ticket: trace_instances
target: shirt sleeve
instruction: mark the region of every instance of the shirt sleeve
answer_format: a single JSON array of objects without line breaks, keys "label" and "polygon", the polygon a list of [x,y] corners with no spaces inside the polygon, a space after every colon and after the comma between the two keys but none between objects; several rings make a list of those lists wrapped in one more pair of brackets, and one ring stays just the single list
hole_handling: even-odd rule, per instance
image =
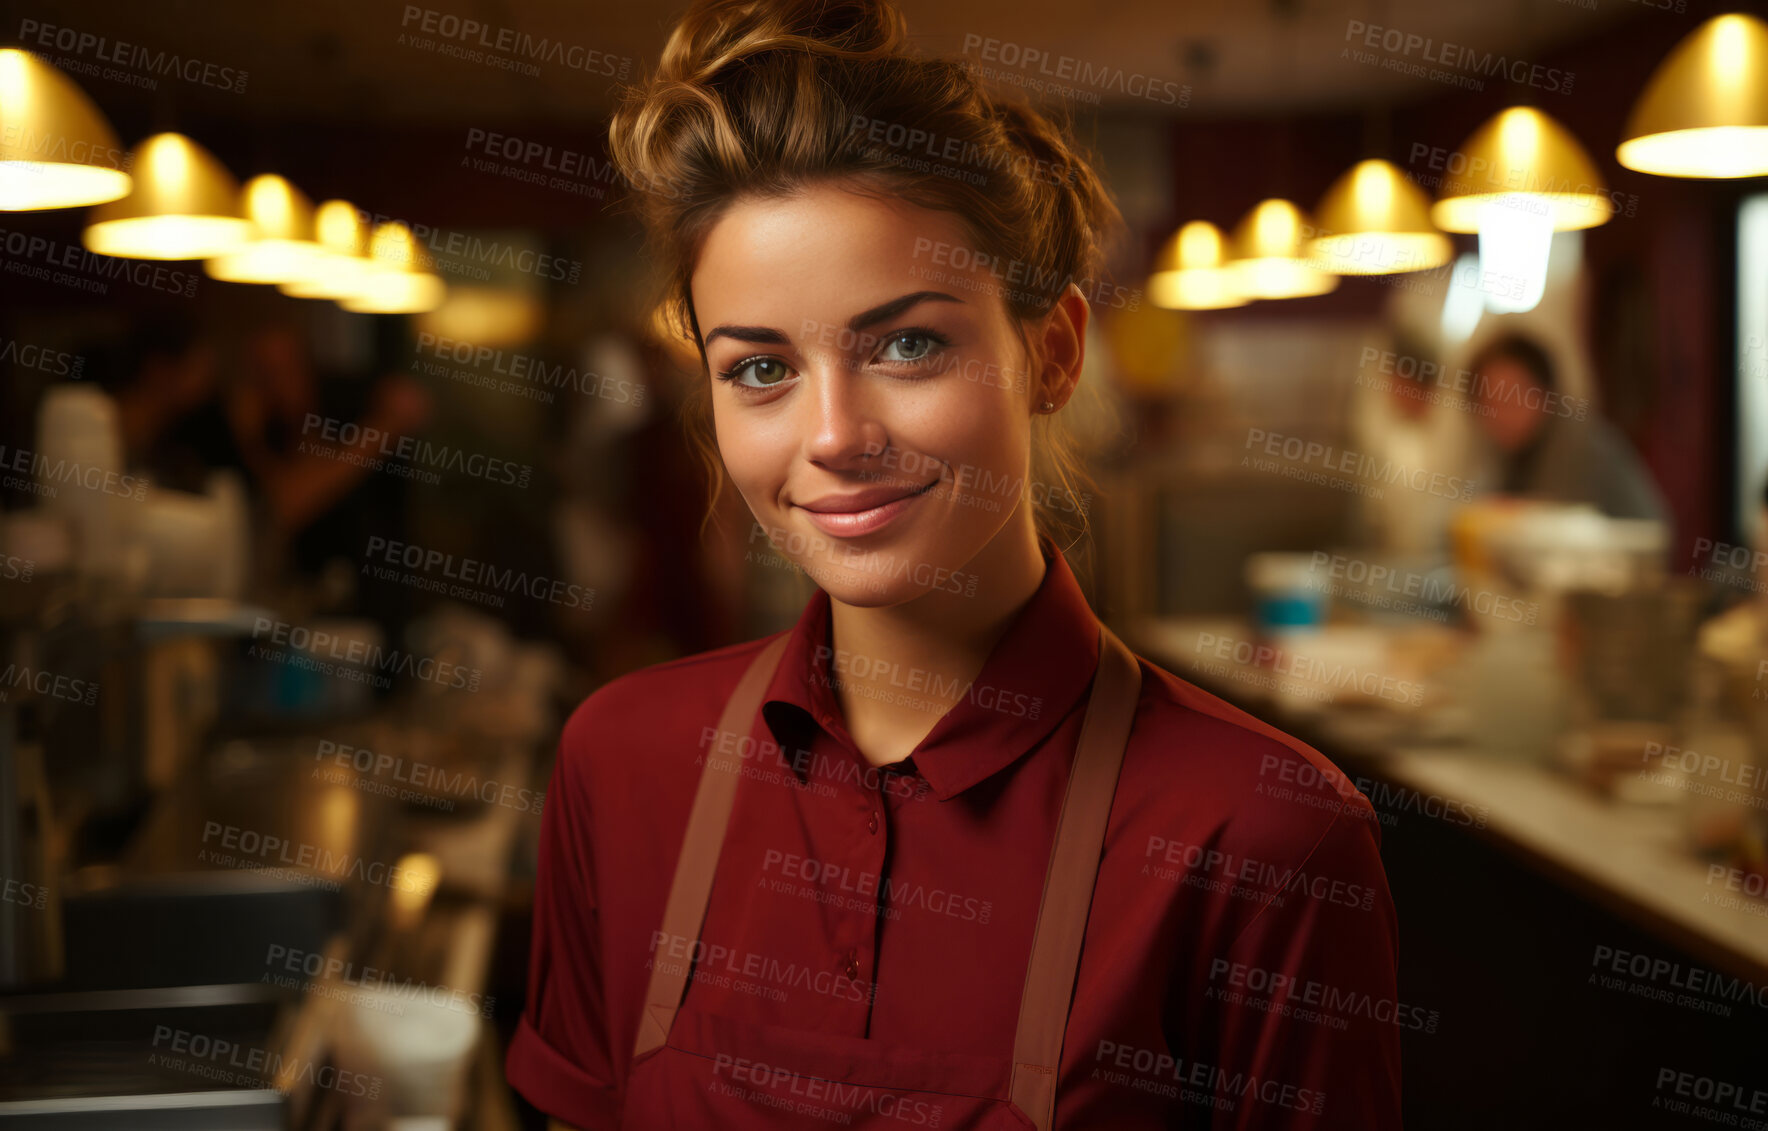
[{"label": "shirt sleeve", "polygon": [[1397,921],[1380,857],[1372,810],[1359,798],[1360,805],[1341,809],[1279,896],[1264,905],[1223,951],[1211,957],[1205,984],[1213,1019],[1216,1095],[1233,1103],[1218,1102],[1210,1126],[1217,1129],[1400,1131],[1400,1026],[1413,1016],[1397,1000]]},{"label": "shirt sleeve", "polygon": [[505,1060],[508,1083],[542,1111],[585,1131],[612,1131],[617,1127],[619,1106],[610,1050],[602,976],[600,923],[593,880],[592,844],[583,789],[571,757],[571,728],[567,728],[551,777],[542,814],[534,898],[532,948],[525,1008]]}]

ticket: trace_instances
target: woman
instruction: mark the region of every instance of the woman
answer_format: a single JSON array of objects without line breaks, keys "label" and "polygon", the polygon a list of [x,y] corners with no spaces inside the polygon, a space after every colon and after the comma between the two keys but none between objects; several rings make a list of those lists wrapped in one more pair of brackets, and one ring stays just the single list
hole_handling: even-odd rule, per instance
[{"label": "woman", "polygon": [[1320,754],[1127,652],[1094,616],[1050,531],[1074,485],[1046,427],[1076,390],[1102,231],[1115,213],[1097,177],[1041,115],[980,91],[961,64],[906,54],[901,16],[886,2],[696,3],[669,38],[658,74],[615,114],[610,148],[638,194],[683,323],[704,358],[713,455],[754,513],[757,554],[802,568],[819,586],[793,630],[630,673],[591,695],[566,724],[543,823],[529,1002],[506,1061],[511,1084],[557,1121],[585,1129],[924,1125],[939,1128],[1398,1127],[1395,923],[1369,804]]},{"label": "woman", "polygon": [[1623,433],[1599,413],[1591,413],[1586,399],[1566,396],[1548,351],[1533,338],[1511,332],[1484,345],[1469,364],[1482,426],[1498,453],[1500,480],[1496,487],[1505,493],[1562,502],[1587,502],[1611,517],[1667,521],[1668,510],[1662,494]]}]

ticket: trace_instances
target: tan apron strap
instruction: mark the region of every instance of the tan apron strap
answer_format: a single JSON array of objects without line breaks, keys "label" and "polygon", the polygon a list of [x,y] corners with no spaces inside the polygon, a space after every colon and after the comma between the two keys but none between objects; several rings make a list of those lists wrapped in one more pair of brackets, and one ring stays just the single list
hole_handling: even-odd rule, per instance
[{"label": "tan apron strap", "polygon": [[[784,632],[760,650],[738,682],[719,719],[719,731],[700,775],[661,925],[662,939],[698,942],[742,766],[741,742],[749,737],[765,691],[791,634]],[[665,1044],[688,983],[689,962],[672,963],[655,953],[634,1050],[634,1059]]]},{"label": "tan apron strap", "polygon": [[1106,826],[1141,686],[1141,672],[1133,653],[1101,622],[1099,660],[1052,849],[1019,1013],[1010,1094],[1012,1102],[1042,1131],[1053,1128],[1058,1068]]},{"label": "tan apron strap", "polygon": [[[1099,665],[1091,691],[1050,858],[1018,1019],[1010,1098],[1043,1131],[1053,1127],[1056,1076],[1106,825],[1140,690],[1141,672],[1132,652],[1101,623]],[[783,634],[758,653],[728,700],[719,724],[720,738],[708,756],[697,789],[662,921],[663,938],[698,940],[741,768],[740,741],[749,735],[764,692],[787,642]],[[634,1059],[664,1045],[685,994],[689,968],[654,960],[634,1050]],[[725,750],[723,734],[737,735]]]}]

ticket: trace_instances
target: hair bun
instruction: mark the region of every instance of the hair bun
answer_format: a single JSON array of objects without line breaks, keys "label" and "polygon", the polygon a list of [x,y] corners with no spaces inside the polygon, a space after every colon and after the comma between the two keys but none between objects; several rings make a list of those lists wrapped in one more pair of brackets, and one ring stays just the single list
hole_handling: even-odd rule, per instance
[{"label": "hair bun", "polygon": [[732,64],[767,52],[786,51],[819,53],[845,57],[879,56],[897,53],[907,39],[906,20],[892,0],[700,0],[682,15],[662,52],[658,80],[705,84]]}]

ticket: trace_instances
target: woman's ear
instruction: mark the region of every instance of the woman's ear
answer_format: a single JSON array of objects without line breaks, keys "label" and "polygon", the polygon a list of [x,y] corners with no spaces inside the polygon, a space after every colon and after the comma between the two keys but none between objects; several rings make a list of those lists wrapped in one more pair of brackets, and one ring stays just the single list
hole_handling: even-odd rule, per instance
[{"label": "woman's ear", "polygon": [[1090,311],[1085,295],[1072,281],[1058,298],[1045,319],[1042,340],[1042,359],[1037,402],[1050,401],[1059,409],[1073,392],[1084,362],[1086,332]]}]

